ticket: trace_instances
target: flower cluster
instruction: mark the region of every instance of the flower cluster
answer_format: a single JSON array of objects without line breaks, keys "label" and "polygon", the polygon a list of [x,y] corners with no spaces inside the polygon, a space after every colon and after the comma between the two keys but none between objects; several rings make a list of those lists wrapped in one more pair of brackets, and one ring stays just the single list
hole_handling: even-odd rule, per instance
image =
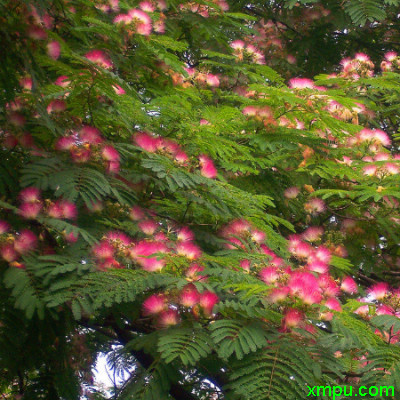
[{"label": "flower cluster", "polygon": [[210,291],[199,292],[194,284],[190,283],[181,290],[174,293],[162,294],[155,294],[147,298],[143,304],[143,315],[151,317],[157,326],[162,327],[166,327],[175,325],[179,323],[181,319],[193,316],[196,318],[212,318],[214,306],[218,303],[219,299],[215,293]]},{"label": "flower cluster", "polygon": [[68,151],[73,161],[77,163],[85,163],[92,159],[96,160],[100,158],[105,165],[107,172],[118,172],[120,167],[120,156],[117,150],[113,146],[106,144],[100,132],[97,128],[90,126],[84,126],[79,130],[58,139],[55,145],[55,149],[62,151]]},{"label": "flower cluster", "polygon": [[233,54],[237,57],[238,61],[242,61],[246,58],[250,59],[253,62],[257,64],[261,64],[261,65],[265,64],[265,59],[263,53],[252,44],[247,44],[241,40],[235,40],[230,45],[233,50]]},{"label": "flower cluster", "polygon": [[212,15],[229,10],[229,4],[224,0],[213,0],[208,3],[214,3],[217,7],[212,6],[203,4],[199,4],[196,2],[189,2],[179,5],[180,11],[188,11],[194,13],[203,17],[204,18],[208,18]]},{"label": "flower cluster", "polygon": [[20,257],[32,251],[37,247],[38,239],[36,235],[31,231],[27,229],[12,233],[10,225],[7,222],[0,220],[0,257],[7,262],[13,267],[20,268],[25,268],[24,264],[18,261]]},{"label": "flower cluster", "polygon": [[381,63],[381,70],[384,71],[399,71],[400,69],[400,58],[396,52],[390,51],[391,52],[387,52],[384,56],[384,60]]},{"label": "flower cluster", "polygon": [[[189,166],[190,161],[189,157],[177,143],[171,140],[145,132],[139,132],[132,136],[133,141],[137,146],[150,153],[160,153],[173,159],[178,164],[182,166]],[[207,155],[200,155],[198,159],[198,165],[200,169],[200,174],[208,178],[213,179],[217,177],[217,171],[213,162]]]},{"label": "flower cluster", "polygon": [[[317,246],[315,242],[321,242],[324,231],[322,227],[316,226],[309,227],[300,235],[293,235],[289,237],[288,248],[292,260],[291,265],[280,257],[265,244],[265,234],[253,227],[248,221],[242,219],[234,221],[221,230],[221,236],[228,240],[227,247],[231,249],[239,249],[249,252],[255,245],[259,254],[264,254],[268,257],[268,261],[259,261],[259,256],[254,262],[247,258],[241,261],[240,266],[245,272],[253,274],[269,286],[268,300],[282,309],[284,316],[282,328],[284,330],[299,326],[305,328],[309,325],[305,321],[305,311],[312,311],[312,307],[318,303],[321,307],[318,317],[323,320],[330,320],[333,316],[332,311],[341,311],[341,305],[338,298],[342,293],[355,294],[358,290],[357,285],[351,277],[347,276],[340,281],[333,278],[330,274],[329,267],[332,257],[332,250],[322,245]],[[335,248],[334,252],[343,255],[343,249]],[[245,246],[249,241],[253,243],[253,246]]]}]

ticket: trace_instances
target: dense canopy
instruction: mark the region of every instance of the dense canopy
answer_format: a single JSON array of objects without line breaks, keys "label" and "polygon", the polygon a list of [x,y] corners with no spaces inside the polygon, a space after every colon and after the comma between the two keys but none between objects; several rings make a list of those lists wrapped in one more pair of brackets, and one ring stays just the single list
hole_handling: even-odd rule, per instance
[{"label": "dense canopy", "polygon": [[[298,400],[310,396],[310,387],[323,386],[377,387],[378,394],[369,391],[364,398],[395,399],[400,385],[400,210],[400,150],[398,142],[400,123],[400,0],[251,1],[235,0],[184,1],[172,0],[0,0],[0,397],[7,399],[153,399],[200,400],[207,399]],[[116,384],[106,389],[93,380],[97,356],[105,354]],[[396,393],[380,389],[392,386]],[[332,398],[325,390],[320,398]]]}]

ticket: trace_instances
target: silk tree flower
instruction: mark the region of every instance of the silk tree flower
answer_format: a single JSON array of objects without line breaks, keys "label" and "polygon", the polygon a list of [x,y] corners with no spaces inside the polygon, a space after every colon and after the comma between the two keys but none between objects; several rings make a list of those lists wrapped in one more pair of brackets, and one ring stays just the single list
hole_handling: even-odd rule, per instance
[{"label": "silk tree flower", "polygon": [[17,252],[12,244],[2,244],[4,245],[0,245],[0,256],[6,261],[10,263],[18,259],[19,256]]},{"label": "silk tree flower", "polygon": [[183,242],[179,242],[176,246],[176,250],[177,254],[184,256],[189,259],[192,260],[198,259],[201,255],[202,254],[201,250],[198,246],[193,243],[189,241],[185,241]]},{"label": "silk tree flower", "polygon": [[158,323],[161,327],[165,328],[176,325],[180,322],[180,318],[177,310],[173,309],[169,309],[161,312],[158,317]]},{"label": "silk tree flower", "polygon": [[326,206],[324,201],[322,199],[318,198],[313,198],[306,203],[305,202],[304,208],[306,212],[313,215],[316,215],[320,214],[326,210]]},{"label": "silk tree flower", "polygon": [[350,294],[357,293],[358,291],[358,287],[356,283],[353,278],[352,278],[348,276],[342,280],[341,286],[341,290],[345,292]]},{"label": "silk tree flower", "polygon": [[10,229],[10,225],[6,221],[0,220],[0,235],[1,235],[8,232]]},{"label": "silk tree flower", "polygon": [[37,245],[37,237],[32,231],[25,229],[20,232],[20,234],[16,236],[16,238],[14,242],[14,249],[20,254],[25,254],[33,250]]},{"label": "silk tree flower", "polygon": [[145,270],[150,272],[159,271],[164,267],[166,262],[165,259],[160,258],[156,256],[152,257],[148,257],[160,253],[167,253],[168,250],[165,244],[161,242],[147,241],[139,241],[135,246],[130,249],[130,254],[133,259]]},{"label": "silk tree flower", "polygon": [[61,51],[61,47],[59,42],[55,40],[51,41],[47,44],[47,52],[50,57],[55,60],[56,60],[60,57]]},{"label": "silk tree flower", "polygon": [[50,102],[46,109],[48,114],[54,113],[58,113],[66,110],[67,107],[65,101],[58,99],[57,99]]},{"label": "silk tree flower", "polygon": [[102,51],[100,50],[91,50],[85,54],[85,58],[86,58],[90,61],[105,69],[109,69],[113,68],[113,64],[109,57]]},{"label": "silk tree flower", "polygon": [[289,88],[296,89],[315,89],[315,85],[313,81],[311,79],[303,78],[291,78],[289,82]]},{"label": "silk tree flower", "polygon": [[160,313],[165,310],[166,310],[168,305],[166,296],[162,294],[154,294],[146,299],[143,304],[143,311],[144,315],[155,315]]},{"label": "silk tree flower", "polygon": [[184,306],[187,307],[192,307],[199,303],[200,301],[200,295],[196,288],[193,284],[188,284],[190,285],[185,286],[182,290],[179,297],[179,303]]},{"label": "silk tree flower", "polygon": [[302,312],[298,310],[293,308],[289,308],[284,314],[283,323],[284,328],[288,329],[298,327],[303,320],[304,320],[304,316]]},{"label": "silk tree flower", "polygon": [[218,303],[219,299],[219,298],[215,293],[208,291],[204,291],[206,292],[201,293],[199,303],[203,310],[205,315],[207,316],[211,316],[214,306]]},{"label": "silk tree flower", "polygon": [[389,285],[385,282],[380,282],[382,283],[377,283],[372,286],[372,287],[368,289],[368,293],[373,299],[377,300],[381,300],[385,298],[389,293]]}]

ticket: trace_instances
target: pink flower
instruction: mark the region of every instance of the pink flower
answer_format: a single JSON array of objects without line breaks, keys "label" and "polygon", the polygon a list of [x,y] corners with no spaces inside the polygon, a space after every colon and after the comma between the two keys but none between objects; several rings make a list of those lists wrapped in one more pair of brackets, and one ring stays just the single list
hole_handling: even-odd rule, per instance
[{"label": "pink flower", "polygon": [[248,271],[250,271],[250,267],[251,265],[250,260],[246,259],[245,260],[241,260],[240,262],[240,266],[243,270]]},{"label": "pink flower", "polygon": [[37,244],[37,238],[35,234],[29,230],[24,229],[26,230],[22,230],[20,234],[16,237],[16,239],[14,243],[14,248],[18,253],[23,254],[27,253],[35,248]]},{"label": "pink flower", "polygon": [[21,87],[26,90],[31,91],[33,86],[33,82],[32,78],[28,77],[23,77],[25,78],[21,78],[21,80],[19,82]]},{"label": "pink flower", "polygon": [[167,309],[167,299],[164,295],[160,294],[154,294],[146,299],[143,304],[143,310],[145,315],[153,315],[158,314]]},{"label": "pink flower", "polygon": [[308,241],[311,242],[318,241],[322,235],[323,235],[324,231],[323,227],[315,226],[313,226],[308,228],[307,229],[304,233],[303,231],[302,235],[301,235],[303,239]]},{"label": "pink flower", "polygon": [[219,87],[220,83],[220,82],[219,78],[215,75],[211,74],[207,74],[206,76],[206,80],[207,84],[208,85],[212,87]]},{"label": "pink flower", "polygon": [[60,206],[59,202],[55,202],[57,203],[50,204],[48,208],[47,209],[47,215],[52,218],[62,218],[63,213]]},{"label": "pink flower", "polygon": [[217,303],[219,300],[218,296],[214,293],[209,291],[206,291],[200,294],[200,305],[203,309],[204,313],[209,316],[210,314],[211,316],[214,307]]},{"label": "pink flower", "polygon": [[200,295],[196,288],[193,284],[188,284],[190,285],[185,286],[182,291],[180,295],[180,304],[186,307],[192,307],[200,302]]},{"label": "pink flower", "polygon": [[27,33],[29,37],[35,40],[43,40],[47,39],[47,35],[46,31],[42,28],[38,26],[31,26],[30,28],[29,26]]},{"label": "pink flower", "polygon": [[194,240],[195,237],[192,231],[187,227],[182,227],[177,233],[177,239],[183,242],[187,241],[191,241]]},{"label": "pink flower", "polygon": [[64,75],[62,75],[57,78],[55,82],[55,85],[60,86],[65,88],[69,86],[71,82],[70,81],[68,77]]},{"label": "pink flower", "polygon": [[65,111],[66,109],[66,103],[62,100],[57,99],[52,101],[51,101],[47,107],[47,113],[50,113],[48,114],[55,112],[55,113]]},{"label": "pink flower", "polygon": [[66,151],[71,149],[76,143],[76,139],[72,136],[67,136],[65,137],[60,137],[56,142],[55,146],[56,150],[62,151]]},{"label": "pink flower", "polygon": [[368,305],[365,305],[361,306],[353,312],[357,314],[365,317],[366,316],[369,314],[369,307]]},{"label": "pink flower", "polygon": [[138,226],[141,231],[147,235],[153,235],[158,228],[158,223],[152,220],[144,220],[140,222],[139,222]]},{"label": "pink flower", "polygon": [[386,52],[384,56],[387,61],[391,62],[395,60],[398,56],[398,54],[397,53],[393,51]]},{"label": "pink flower", "polygon": [[135,221],[138,221],[145,218],[145,214],[143,210],[143,209],[138,206],[133,206],[130,212],[130,218]]},{"label": "pink flower", "polygon": [[207,178],[213,179],[217,177],[217,171],[212,160],[208,157],[204,155],[199,156],[200,164],[200,174]]},{"label": "pink flower", "polygon": [[293,186],[291,187],[286,189],[283,193],[284,196],[288,199],[294,199],[299,195],[300,191],[300,190],[297,186]]},{"label": "pink flower", "polygon": [[90,126],[83,126],[79,132],[79,136],[83,142],[89,143],[90,144],[97,145],[103,143],[103,139],[101,134],[99,130],[97,128]]},{"label": "pink flower", "polygon": [[26,188],[20,192],[19,197],[20,200],[25,203],[34,203],[40,201],[41,194],[39,189],[35,187],[28,187]]},{"label": "pink flower", "polygon": [[9,231],[10,227],[10,226],[6,221],[0,220],[0,235],[5,233]]},{"label": "pink flower", "polygon": [[206,277],[205,275],[201,275],[200,272],[204,271],[204,267],[197,264],[193,264],[187,269],[186,274],[185,274],[188,279],[189,280],[196,281],[205,279]]},{"label": "pink flower", "polygon": [[333,297],[337,296],[340,292],[340,290],[338,286],[331,276],[327,274],[323,274],[319,276],[318,280],[318,284],[322,291],[325,296],[329,297]]},{"label": "pink flower", "polygon": [[126,91],[120,86],[116,84],[115,84],[112,86],[114,90],[117,95],[122,95],[126,94]]},{"label": "pink flower", "polygon": [[239,40],[236,40],[232,42],[230,46],[235,50],[243,50],[245,47],[245,43],[243,41]]},{"label": "pink flower", "polygon": [[329,264],[331,260],[332,255],[330,251],[330,250],[323,246],[319,246],[315,252],[315,257],[320,261],[324,263]]},{"label": "pink flower", "polygon": [[315,87],[315,85],[313,81],[309,79],[305,78],[292,78],[289,82],[289,88],[302,89],[314,89]]},{"label": "pink flower", "polygon": [[283,287],[279,288],[273,289],[269,295],[269,298],[272,303],[277,303],[285,300],[288,296],[290,292],[290,289],[287,287]]},{"label": "pink flower", "polygon": [[377,166],[375,165],[368,165],[364,167],[363,168],[363,174],[367,176],[372,176],[376,175],[377,171]]},{"label": "pink flower", "polygon": [[6,261],[10,263],[18,259],[18,255],[14,248],[12,244],[6,244],[0,247],[0,256]]},{"label": "pink flower", "polygon": [[19,207],[18,214],[27,219],[34,219],[38,216],[42,209],[42,205],[39,201],[38,203],[24,203]]},{"label": "pink flower", "polygon": [[147,151],[151,153],[153,153],[157,151],[158,143],[158,139],[144,132],[138,132],[137,134],[133,136],[133,140],[136,142],[137,146],[138,146]]},{"label": "pink flower", "polygon": [[310,262],[308,265],[308,269],[311,271],[316,272],[322,274],[326,273],[330,270],[329,269],[328,265],[318,260],[317,260]]},{"label": "pink flower", "polygon": [[325,303],[325,306],[330,309],[336,311],[340,312],[342,308],[340,303],[337,299],[332,297],[333,298],[329,298]]},{"label": "pink flower", "polygon": [[304,208],[306,212],[313,215],[317,215],[325,211],[326,207],[325,203],[322,199],[316,198],[314,198],[305,203]]},{"label": "pink flower", "polygon": [[343,291],[346,293],[352,294],[358,292],[358,288],[356,283],[351,277],[347,276],[342,280],[341,287],[342,291]]},{"label": "pink flower", "polygon": [[179,323],[180,319],[177,310],[173,309],[170,309],[166,311],[162,311],[159,315],[158,322],[160,326],[165,328],[171,326],[177,325]]},{"label": "pink flower", "polygon": [[59,42],[55,40],[51,41],[47,44],[47,52],[50,57],[55,60],[56,60],[59,58],[61,51],[61,47]]},{"label": "pink flower", "polygon": [[71,231],[70,233],[64,233],[64,239],[69,243],[73,243],[77,242],[77,241],[79,237],[79,233],[75,233]]},{"label": "pink flower", "polygon": [[116,246],[120,246],[120,245],[124,246],[128,246],[131,244],[131,240],[128,235],[122,232],[118,231],[111,231],[106,234],[106,238],[110,243],[115,245]]},{"label": "pink flower", "polygon": [[151,272],[158,271],[162,269],[165,265],[165,259],[160,259],[156,256],[152,257],[148,257],[158,253],[167,253],[167,248],[164,243],[158,242],[141,241],[131,249],[130,253],[133,259],[145,270]]},{"label": "pink flower", "polygon": [[139,6],[143,11],[148,12],[153,12],[155,11],[155,7],[154,6],[151,2],[152,1],[143,1],[139,3]]},{"label": "pink flower", "polygon": [[276,267],[271,266],[269,267],[263,268],[260,272],[260,279],[264,281],[267,284],[271,284],[277,281],[280,275]]},{"label": "pink flower", "polygon": [[296,327],[302,322],[304,318],[303,314],[299,310],[291,308],[285,312],[284,320],[283,318],[284,327],[287,328],[292,328]]},{"label": "pink flower", "polygon": [[104,52],[100,50],[91,50],[85,54],[85,58],[101,67],[106,69],[110,69],[114,66],[112,62]]},{"label": "pink flower", "polygon": [[369,288],[368,292],[371,297],[376,300],[381,300],[385,298],[385,296],[389,294],[389,286],[386,282],[382,282],[380,283],[375,284],[370,288]]},{"label": "pink flower", "polygon": [[109,258],[113,258],[114,254],[114,248],[107,242],[104,240],[94,246],[92,250],[95,257],[101,260]]},{"label": "pink flower", "polygon": [[118,161],[120,160],[120,156],[118,152],[114,147],[110,145],[107,145],[103,147],[101,154],[104,160],[109,161]]},{"label": "pink flower", "polygon": [[71,202],[66,200],[63,200],[59,202],[59,205],[61,209],[62,213],[62,217],[68,219],[75,219],[77,216],[77,209],[75,204]]},{"label": "pink flower", "polygon": [[267,235],[263,232],[258,230],[252,230],[251,235],[251,237],[255,242],[260,244],[261,243],[265,240],[266,236]]},{"label": "pink flower", "polygon": [[176,247],[176,250],[177,254],[184,256],[189,259],[192,260],[196,259],[200,257],[202,253],[199,247],[193,243],[189,241],[184,241],[186,242],[179,242]]},{"label": "pink flower", "polygon": [[394,310],[390,307],[386,305],[380,305],[376,310],[376,315],[393,315],[395,314]]}]

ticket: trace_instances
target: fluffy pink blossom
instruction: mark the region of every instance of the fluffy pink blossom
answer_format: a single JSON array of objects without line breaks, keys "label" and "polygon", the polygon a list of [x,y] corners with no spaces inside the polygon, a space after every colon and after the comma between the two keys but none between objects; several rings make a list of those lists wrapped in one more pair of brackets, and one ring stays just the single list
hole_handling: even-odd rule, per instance
[{"label": "fluffy pink blossom", "polygon": [[363,167],[363,174],[367,176],[372,176],[376,175],[377,171],[377,166],[375,165],[368,165]]},{"label": "fluffy pink blossom", "polygon": [[207,74],[206,77],[206,81],[207,85],[208,85],[212,87],[219,87],[220,83],[218,76],[211,74]]},{"label": "fluffy pink blossom", "polygon": [[323,246],[319,246],[316,250],[314,254],[317,260],[318,260],[324,263],[329,264],[331,260],[332,255],[330,250],[327,248]]},{"label": "fluffy pink blossom", "polygon": [[324,231],[323,227],[316,226],[312,226],[308,228],[307,229],[307,230],[303,232],[301,236],[305,240],[312,242],[318,241],[321,237],[323,235]]},{"label": "fluffy pink blossom", "polygon": [[318,284],[322,291],[325,296],[330,297],[334,297],[340,294],[340,289],[337,284],[330,275],[327,274],[323,274],[319,276],[318,280]]},{"label": "fluffy pink blossom", "polygon": [[60,57],[61,51],[61,47],[59,42],[55,40],[51,40],[47,45],[47,52],[50,57],[55,60],[56,60]]},{"label": "fluffy pink blossom", "polygon": [[91,144],[96,145],[100,144],[104,141],[100,132],[98,129],[92,126],[83,126],[79,132],[79,136],[82,141]]},{"label": "fluffy pink blossom", "polygon": [[375,284],[370,288],[369,288],[368,292],[371,297],[376,300],[381,300],[386,297],[389,293],[389,286],[386,282],[383,282]]},{"label": "fluffy pink blossom", "polygon": [[109,57],[102,51],[100,50],[91,50],[85,54],[85,58],[103,68],[107,69],[111,69],[113,66],[113,64]]},{"label": "fluffy pink blossom", "polygon": [[398,54],[397,53],[393,51],[386,52],[384,56],[387,61],[391,62],[395,60],[398,56]]},{"label": "fluffy pink blossom", "polygon": [[25,78],[21,78],[21,80],[19,82],[21,87],[26,90],[31,91],[33,86],[33,82],[32,78],[28,77],[23,77]]},{"label": "fluffy pink blossom", "polygon": [[314,260],[316,261],[311,261],[308,265],[308,269],[311,271],[316,272],[322,274],[327,273],[329,270],[329,268],[327,264],[322,262],[318,260]]},{"label": "fluffy pink blossom", "polygon": [[0,247],[0,255],[4,260],[8,262],[12,262],[18,259],[18,254],[14,248],[12,244],[5,244],[1,246]]},{"label": "fluffy pink blossom", "polygon": [[143,1],[139,3],[140,10],[141,9],[146,12],[153,12],[155,11],[155,7],[152,3],[151,1]]},{"label": "fluffy pink blossom", "polygon": [[75,219],[77,216],[77,209],[75,204],[67,200],[63,200],[59,202],[59,205],[61,209],[62,213],[62,217],[68,219]]},{"label": "fluffy pink blossom", "polygon": [[164,267],[166,262],[165,259],[160,258],[156,256],[152,257],[148,257],[155,254],[160,253],[167,253],[167,248],[164,243],[159,242],[141,241],[131,249],[130,254],[141,267],[145,270],[150,272],[159,271]]},{"label": "fluffy pink blossom", "polygon": [[287,287],[283,287],[279,288],[273,289],[269,295],[269,298],[272,303],[277,303],[283,301],[287,298],[290,293],[290,289]]},{"label": "fluffy pink blossom", "polygon": [[182,291],[180,295],[180,299],[179,300],[180,304],[186,307],[192,307],[199,303],[200,299],[200,295],[196,288],[193,284],[188,284],[190,285],[185,286]]},{"label": "fluffy pink blossom", "polygon": [[302,89],[314,89],[315,87],[315,85],[313,81],[309,79],[305,78],[291,78],[289,82],[289,88]]},{"label": "fluffy pink blossom", "polygon": [[143,209],[141,207],[137,206],[133,206],[130,211],[130,218],[135,221],[137,221],[141,220],[145,218],[145,213]]},{"label": "fluffy pink blossom", "polygon": [[199,158],[200,166],[200,174],[207,178],[213,179],[217,177],[217,171],[213,162],[210,158],[205,155],[201,155]]},{"label": "fluffy pink blossom", "polygon": [[55,82],[55,85],[65,88],[69,86],[71,82],[70,81],[68,77],[64,75],[62,75],[57,78]]},{"label": "fluffy pink blossom", "polygon": [[186,242],[179,242],[176,247],[176,250],[177,254],[184,256],[191,260],[192,260],[196,259],[200,257],[202,253],[199,247],[193,243],[189,241],[184,241]]},{"label": "fluffy pink blossom", "polygon": [[39,189],[35,187],[27,187],[21,191],[19,195],[19,199],[23,202],[28,203],[34,203],[40,201],[41,195],[41,193]]},{"label": "fluffy pink blossom", "polygon": [[66,136],[64,137],[60,137],[56,142],[55,146],[56,150],[63,151],[67,151],[71,149],[76,143],[76,139],[72,136]]},{"label": "fluffy pink blossom", "polygon": [[43,40],[47,39],[47,32],[42,28],[38,26],[30,26],[27,31],[27,35],[31,38],[35,40]]},{"label": "fluffy pink blossom", "polygon": [[193,232],[187,227],[182,227],[177,233],[177,239],[184,242],[185,241],[190,241],[194,240],[195,237]]},{"label": "fluffy pink blossom", "polygon": [[103,240],[97,244],[93,247],[92,251],[95,257],[101,260],[102,259],[113,258],[115,249],[106,241]]},{"label": "fluffy pink blossom", "polygon": [[105,145],[107,146],[104,146],[101,152],[101,154],[104,160],[109,161],[118,161],[120,160],[120,156],[118,152],[114,147],[110,145]]},{"label": "fluffy pink blossom", "polygon": [[158,229],[158,225],[156,221],[152,220],[142,220],[142,221],[138,223],[138,226],[141,231],[147,235],[153,235],[156,231]]},{"label": "fluffy pink blossom", "polygon": [[206,315],[211,315],[214,307],[218,302],[219,300],[218,296],[214,293],[209,291],[206,291],[200,294],[200,305]]},{"label": "fluffy pink blossom", "polygon": [[64,233],[64,239],[69,243],[76,243],[79,237],[79,233],[75,233],[71,231],[72,232],[66,233]]},{"label": "fluffy pink blossom", "polygon": [[58,99],[51,101],[47,107],[47,113],[56,113],[61,112],[66,110],[66,105],[65,101]]},{"label": "fluffy pink blossom", "polygon": [[136,144],[144,150],[149,151],[147,152],[153,153],[157,151],[158,147],[158,139],[144,132],[138,132],[137,134],[133,136],[133,139]]},{"label": "fluffy pink blossom", "polygon": [[340,303],[336,298],[332,297],[325,302],[325,306],[330,309],[336,311],[340,312],[342,308]]},{"label": "fluffy pink blossom", "polygon": [[358,291],[358,287],[356,283],[353,278],[352,278],[348,276],[342,280],[341,286],[341,290],[345,292],[350,294],[357,293]]},{"label": "fluffy pink blossom", "polygon": [[154,294],[146,299],[143,304],[143,309],[144,315],[153,315],[158,314],[167,309],[167,299],[164,295],[160,294]]},{"label": "fluffy pink blossom", "polygon": [[389,306],[385,305],[381,305],[377,307],[376,311],[376,315],[393,315],[395,314],[394,309]]},{"label": "fluffy pink blossom", "polygon": [[192,264],[187,270],[185,276],[186,274],[187,279],[193,281],[203,280],[207,277],[205,275],[201,275],[200,272],[204,271],[204,267],[197,264]]},{"label": "fluffy pink blossom", "polygon": [[15,242],[14,243],[14,248],[18,253],[23,254],[27,253],[35,248],[37,244],[37,237],[32,231],[25,229],[21,231],[21,232],[16,238]]},{"label": "fluffy pink blossom", "polygon": [[240,261],[240,266],[242,269],[246,271],[250,271],[250,269],[251,265],[250,260],[246,259]]},{"label": "fluffy pink blossom", "polygon": [[38,203],[22,203],[18,210],[18,214],[27,219],[34,219],[38,216],[42,209],[42,205],[39,201]]},{"label": "fluffy pink blossom", "polygon": [[284,316],[283,323],[285,328],[294,328],[298,326],[303,321],[304,317],[303,313],[300,311],[296,309],[291,308],[286,311]]},{"label": "fluffy pink blossom", "polygon": [[169,309],[166,311],[162,311],[159,315],[158,322],[160,326],[166,328],[170,326],[173,326],[178,324],[180,320],[177,310],[173,309]]},{"label": "fluffy pink blossom", "polygon": [[118,231],[110,231],[105,236],[108,241],[116,246],[120,246],[120,245],[124,246],[128,246],[131,244],[131,240],[128,235],[122,232]]},{"label": "fluffy pink blossom", "polygon": [[317,215],[325,211],[326,207],[325,203],[322,199],[318,198],[313,198],[303,205],[306,212],[313,215]]}]

